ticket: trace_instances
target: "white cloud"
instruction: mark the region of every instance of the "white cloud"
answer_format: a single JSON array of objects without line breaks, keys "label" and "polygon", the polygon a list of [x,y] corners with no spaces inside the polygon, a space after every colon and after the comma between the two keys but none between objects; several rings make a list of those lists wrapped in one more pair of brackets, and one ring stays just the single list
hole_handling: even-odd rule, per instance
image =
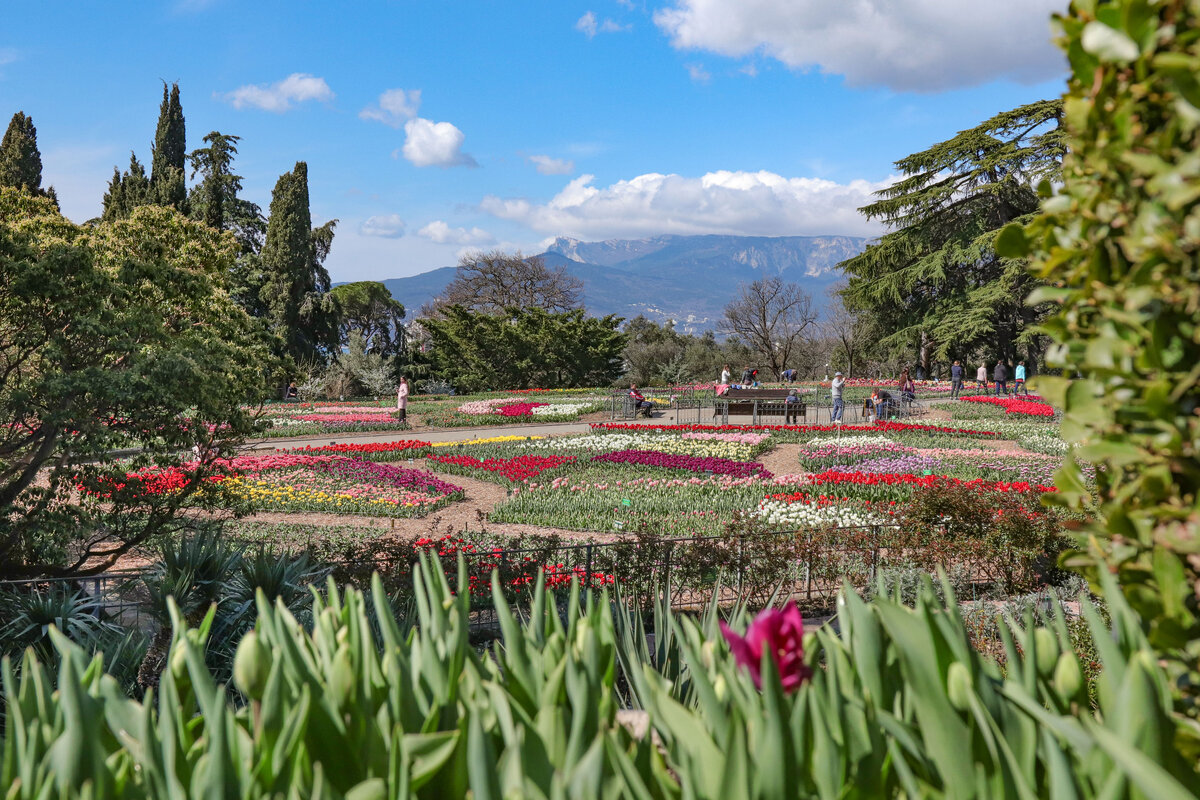
[{"label": "white cloud", "polygon": [[361,119],[379,121],[392,127],[400,128],[404,122],[417,116],[421,102],[421,90],[388,89],[381,94],[377,106],[364,108],[359,114]]},{"label": "white cloud", "polygon": [[282,113],[292,108],[292,104],[315,100],[323,102],[331,101],[335,97],[334,93],[323,78],[304,73],[293,73],[283,80],[270,84],[242,86],[226,94],[222,97],[236,109],[251,107],[277,113]]},{"label": "white cloud", "polygon": [[474,158],[461,150],[465,137],[457,127],[448,122],[435,122],[421,118],[414,118],[405,123],[406,140],[402,148],[402,155],[417,167],[434,166],[446,167],[459,166],[479,166]]},{"label": "white cloud", "polygon": [[619,23],[609,18],[599,20],[593,11],[589,10],[577,20],[574,29],[583,33],[590,39],[595,37],[597,33],[614,33],[632,30],[632,25]]},{"label": "white cloud", "polygon": [[636,237],[661,234],[804,235],[877,235],[881,227],[866,220],[856,209],[873,201],[873,192],[891,183],[856,180],[846,184],[815,178],[788,178],[769,172],[718,171],[695,177],[650,173],[602,188],[592,187],[593,175],[583,175],[571,181],[550,201],[541,205],[525,199],[484,198],[480,208],[494,216],[522,224],[539,233],[591,239]]},{"label": "white cloud", "polygon": [[563,175],[572,173],[574,170],[574,162],[569,160],[557,159],[547,155],[529,155],[526,160],[530,163],[534,165],[539,173],[545,175]]},{"label": "white cloud", "polygon": [[684,65],[689,74],[690,79],[695,82],[702,83],[707,83],[711,78],[711,74],[704,68],[703,64],[697,63],[689,63]]},{"label": "white cloud", "polygon": [[843,75],[850,86],[881,86],[900,91],[931,91],[970,86],[1002,78],[1031,83],[1052,78],[1064,72],[1065,58],[1051,42],[1050,13],[1066,9],[1066,0],[1009,0],[1005,2],[965,2],[958,0],[792,0],[673,0],[673,5],[655,12],[654,19],[676,48],[707,51],[738,57],[760,52],[793,68]]},{"label": "white cloud", "polygon": [[452,228],[445,222],[438,219],[424,226],[418,231],[418,235],[440,244],[453,244],[463,246],[476,246],[494,243],[495,239],[489,232],[477,227],[473,227],[469,230],[461,227]]},{"label": "white cloud", "polygon": [[402,218],[397,214],[374,215],[366,219],[360,227],[360,231],[363,235],[387,238],[398,238],[404,235],[405,224]]}]

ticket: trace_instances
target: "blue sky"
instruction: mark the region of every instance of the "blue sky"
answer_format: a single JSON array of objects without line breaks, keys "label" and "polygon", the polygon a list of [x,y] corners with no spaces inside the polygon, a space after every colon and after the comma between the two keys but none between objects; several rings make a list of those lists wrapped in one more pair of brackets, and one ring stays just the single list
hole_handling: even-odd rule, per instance
[{"label": "blue sky", "polygon": [[1062,93],[1062,59],[1050,42],[1050,13],[1062,4],[1054,0],[1011,0],[1004,4],[963,0],[590,0],[586,2],[443,0],[338,3],[199,0],[100,3],[43,0],[8,7],[0,34],[0,117],[22,109],[36,121],[46,181],[55,185],[65,213],[78,222],[97,215],[113,165],[126,166],[131,148],[148,164],[163,80],[180,82],[190,150],[212,129],[242,136],[236,170],[245,177],[243,195],[267,208],[275,179],[300,159],[308,162],[314,220],[340,219],[328,266],[335,280],[383,279],[453,264],[464,249],[498,247],[536,252],[555,234],[591,240],[671,233],[726,233],[762,235],[870,234],[878,231],[853,211],[892,176],[892,162],[1006,108]]}]

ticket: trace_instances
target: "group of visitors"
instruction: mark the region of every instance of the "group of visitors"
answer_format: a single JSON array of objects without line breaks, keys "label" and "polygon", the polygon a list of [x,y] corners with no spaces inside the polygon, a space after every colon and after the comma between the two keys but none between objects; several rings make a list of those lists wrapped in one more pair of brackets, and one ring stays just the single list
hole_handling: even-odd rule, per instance
[{"label": "group of visitors", "polygon": [[[995,396],[1008,395],[1009,367],[1004,360],[998,360],[992,371],[992,379],[995,384]],[[1028,397],[1026,364],[1023,360],[1018,362],[1013,371],[1012,377],[1014,382],[1013,395],[1023,394]],[[959,361],[955,361],[951,369],[951,399],[961,397],[964,380],[964,369]],[[981,363],[976,373],[976,388],[985,394],[988,389],[988,369],[986,363]]]}]

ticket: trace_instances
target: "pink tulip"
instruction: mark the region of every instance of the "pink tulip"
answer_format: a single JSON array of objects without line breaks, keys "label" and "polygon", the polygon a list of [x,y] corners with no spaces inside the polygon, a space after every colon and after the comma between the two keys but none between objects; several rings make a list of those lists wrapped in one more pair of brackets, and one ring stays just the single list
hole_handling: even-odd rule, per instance
[{"label": "pink tulip", "polygon": [[761,665],[764,648],[770,652],[781,680],[783,691],[790,693],[794,691],[805,681],[811,678],[812,672],[804,663],[802,646],[803,628],[803,617],[793,602],[789,602],[782,610],[767,609],[759,613],[751,623],[743,637],[733,632],[724,622],[720,620],[720,628],[738,664],[749,670],[756,686],[761,689]]}]

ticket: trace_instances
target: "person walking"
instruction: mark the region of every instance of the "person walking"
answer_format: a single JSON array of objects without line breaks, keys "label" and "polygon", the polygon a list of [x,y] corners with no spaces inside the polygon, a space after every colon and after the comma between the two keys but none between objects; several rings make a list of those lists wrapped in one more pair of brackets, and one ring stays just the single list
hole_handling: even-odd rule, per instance
[{"label": "person walking", "polygon": [[897,385],[904,401],[911,403],[915,398],[915,384],[910,376],[907,368],[902,371]]},{"label": "person walking", "polygon": [[1021,360],[1015,369],[1014,377],[1015,383],[1014,392],[1014,396],[1023,393],[1027,398],[1029,394],[1026,385],[1026,373],[1025,362]]},{"label": "person walking", "polygon": [[843,373],[836,371],[831,384],[832,405],[831,418],[831,424],[841,424],[844,410],[843,390],[846,382]]},{"label": "person walking", "polygon": [[397,391],[397,410],[399,417],[399,421],[403,424],[407,424],[406,416],[408,399],[410,391],[409,385],[407,377],[402,375],[400,381]]},{"label": "person walking", "polygon": [[960,396],[963,384],[963,369],[959,361],[955,360],[951,369],[951,398],[955,399]]},{"label": "person walking", "polygon": [[982,391],[985,394],[987,390],[987,383],[988,377],[986,363],[981,363],[977,371],[976,379],[977,389]]},{"label": "person walking", "polygon": [[999,397],[1002,392],[1007,396],[1008,393],[1007,386],[1008,375],[1007,368],[1003,360],[998,360],[993,372],[993,378],[996,384],[995,396]]}]

